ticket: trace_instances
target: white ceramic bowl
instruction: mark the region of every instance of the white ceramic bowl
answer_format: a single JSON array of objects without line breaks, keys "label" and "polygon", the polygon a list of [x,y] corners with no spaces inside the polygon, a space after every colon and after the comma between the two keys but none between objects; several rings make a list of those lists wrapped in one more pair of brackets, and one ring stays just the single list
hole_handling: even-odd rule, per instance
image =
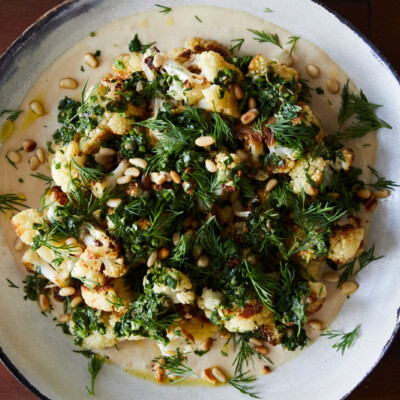
[{"label": "white ceramic bowl", "polygon": [[[257,386],[265,399],[303,400],[313,398],[332,400],[343,398],[357,386],[376,364],[388,346],[398,326],[398,308],[400,304],[400,270],[398,266],[400,251],[398,240],[400,221],[400,190],[380,205],[372,218],[372,230],[369,241],[375,243],[376,254],[385,254],[383,258],[364,271],[358,278],[361,286],[356,296],[345,304],[336,321],[336,325],[346,330],[353,329],[356,323],[362,323],[362,333],[355,346],[343,356],[331,349],[332,342],[322,339],[304,351],[301,356],[277,369],[270,376],[259,379]],[[400,89],[398,78],[386,61],[372,45],[345,21],[311,0],[270,0],[262,6],[257,0],[218,0],[218,6],[246,11],[265,18],[309,40],[327,52],[329,56],[345,70],[358,87],[362,88],[373,102],[386,105],[379,112],[379,116],[391,124],[395,130],[380,133],[376,166],[381,173],[400,183],[400,171],[397,151],[400,147],[400,137],[396,131],[400,124]],[[85,386],[88,380],[87,363],[80,355],[72,354],[72,341],[50,322],[41,317],[34,305],[21,300],[19,296],[11,296],[5,277],[20,281],[20,275],[8,250],[1,249],[0,312],[0,357],[7,367],[30,389],[42,399],[86,399]],[[47,66],[68,48],[88,33],[120,17],[154,8],[153,3],[143,0],[78,0],[65,3],[39,20],[20,37],[0,59],[0,109],[18,106],[33,83]],[[227,399],[244,399],[242,395],[229,387],[207,388],[165,385],[161,386],[123,373],[118,366],[108,366],[102,371],[96,387],[96,399],[150,399],[162,397],[166,399]],[[163,5],[170,6],[193,4],[216,5],[213,0],[162,0]],[[262,12],[265,5],[274,10],[270,15]]]}]

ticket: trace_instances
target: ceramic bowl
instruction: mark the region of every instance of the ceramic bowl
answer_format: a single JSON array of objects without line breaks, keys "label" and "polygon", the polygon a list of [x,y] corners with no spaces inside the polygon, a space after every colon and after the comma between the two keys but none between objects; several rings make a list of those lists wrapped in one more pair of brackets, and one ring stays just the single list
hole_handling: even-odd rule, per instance
[{"label": "ceramic bowl", "polygon": [[[302,400],[313,398],[335,400],[343,398],[357,386],[378,362],[394,335],[398,326],[398,310],[400,303],[400,279],[398,238],[400,222],[400,191],[395,191],[391,197],[381,203],[372,217],[372,230],[368,245],[375,243],[376,254],[385,254],[383,258],[359,275],[360,290],[346,303],[334,323],[345,330],[352,330],[357,322],[362,324],[361,336],[354,347],[343,355],[331,349],[332,342],[321,339],[304,351],[299,357],[275,370],[270,376],[260,378],[257,385],[263,399]],[[400,147],[400,136],[395,132],[400,125],[400,87],[396,74],[381,54],[358,32],[344,20],[317,3],[309,0],[268,0],[268,6],[275,12],[263,15],[263,7],[255,0],[218,0],[218,6],[246,11],[265,18],[309,40],[324,50],[375,103],[386,105],[379,112],[379,116],[390,123],[395,130],[379,133],[376,167],[383,174],[400,183],[400,171],[397,151]],[[20,281],[21,276],[9,251],[2,244],[0,264],[2,278],[0,282],[0,357],[13,374],[41,399],[87,399],[88,395],[84,388],[88,381],[87,362],[82,357],[71,352],[73,347],[70,338],[60,333],[59,329],[39,316],[34,304],[10,295],[5,277]],[[78,0],[64,3],[40,19],[19,37],[0,59],[0,109],[19,104],[33,83],[47,66],[68,48],[88,33],[120,17],[154,8],[153,3],[143,0]],[[242,395],[229,387],[207,388],[166,385],[162,386],[124,374],[119,367],[110,365],[102,371],[96,387],[96,399],[179,399],[244,399]],[[163,5],[170,6],[193,4],[216,5],[213,0],[163,0]]]}]

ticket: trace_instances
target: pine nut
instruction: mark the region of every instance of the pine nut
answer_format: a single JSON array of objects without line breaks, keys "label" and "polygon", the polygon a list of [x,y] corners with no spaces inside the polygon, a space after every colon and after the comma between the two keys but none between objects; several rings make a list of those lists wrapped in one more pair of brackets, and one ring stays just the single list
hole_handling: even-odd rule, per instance
[{"label": "pine nut", "polygon": [[191,225],[191,226],[193,229],[197,229],[199,225],[198,221],[194,220]]},{"label": "pine nut", "polygon": [[24,243],[18,238],[17,238],[14,243],[14,249],[17,251],[21,251],[24,247]]},{"label": "pine nut", "polygon": [[203,268],[208,266],[209,262],[209,258],[205,255],[201,255],[197,261],[197,266]]},{"label": "pine nut", "polygon": [[87,65],[92,68],[96,68],[98,65],[98,61],[94,56],[92,53],[86,53],[84,57],[84,60]]},{"label": "pine nut", "polygon": [[147,161],[141,158],[133,158],[128,161],[133,165],[140,168],[145,169],[148,165]]},{"label": "pine nut", "polygon": [[333,78],[332,78],[327,81],[327,87],[329,91],[333,94],[337,94],[340,90],[340,84],[338,80]]},{"label": "pine nut", "polygon": [[311,77],[315,78],[319,76],[320,72],[319,68],[313,64],[308,64],[306,67],[307,72]]},{"label": "pine nut", "polygon": [[234,84],[233,87],[234,94],[236,99],[238,100],[242,100],[244,96],[244,93],[240,86],[238,84]]},{"label": "pine nut", "polygon": [[161,54],[156,54],[153,59],[153,65],[156,69],[157,68],[161,67],[164,63],[165,59],[164,58]]},{"label": "pine nut", "polygon": [[273,190],[277,184],[278,183],[277,179],[273,178],[271,179],[270,179],[266,185],[265,190],[267,192],[269,192]]},{"label": "pine nut", "polygon": [[249,112],[254,112],[258,117],[259,113],[259,110],[256,108],[252,108],[247,111]]},{"label": "pine nut", "polygon": [[200,256],[202,252],[202,250],[201,246],[197,245],[196,245],[193,247],[192,254],[195,259],[198,259]]},{"label": "pine nut", "polygon": [[113,199],[109,199],[106,203],[107,206],[111,208],[116,208],[123,202],[122,199],[118,198],[111,198]]},{"label": "pine nut", "polygon": [[124,176],[117,178],[117,184],[122,184],[120,185],[130,183],[132,181],[132,177],[133,176],[125,175]]},{"label": "pine nut", "polygon": [[61,80],[60,79],[59,86],[60,88],[67,89],[76,89],[78,86],[78,84],[76,80],[72,78],[65,78]]},{"label": "pine nut", "polygon": [[194,231],[191,229],[187,230],[185,233],[185,235],[188,235],[193,236],[194,235]]},{"label": "pine nut", "polygon": [[206,159],[205,162],[205,166],[207,170],[211,173],[213,173],[217,172],[218,169],[215,163],[211,160],[210,159]]},{"label": "pine nut", "polygon": [[31,170],[34,171],[39,167],[40,163],[39,159],[37,158],[39,157],[34,156],[30,158],[29,163]]},{"label": "pine nut", "polygon": [[21,158],[20,154],[14,151],[11,151],[7,153],[7,156],[13,163],[17,164],[21,162]]},{"label": "pine nut", "polygon": [[164,174],[158,174],[160,175],[156,178],[155,183],[159,185],[162,185],[167,179],[166,175]]},{"label": "pine nut", "polygon": [[36,147],[36,142],[32,140],[26,140],[22,142],[22,146],[24,151],[27,152],[32,152]]},{"label": "pine nut", "polygon": [[38,148],[36,151],[36,155],[38,158],[40,162],[40,163],[44,163],[45,161],[45,153],[43,148]]},{"label": "pine nut", "polygon": [[172,179],[169,172],[165,171],[160,171],[160,174],[162,174],[166,176],[166,180],[167,182],[171,182],[172,180]]},{"label": "pine nut", "polygon": [[154,250],[150,255],[147,261],[147,265],[148,267],[152,267],[155,263],[157,259],[158,251],[156,250]]},{"label": "pine nut", "polygon": [[248,155],[244,150],[240,149],[239,148],[236,152],[236,154],[241,160],[245,161],[247,160],[249,156]]},{"label": "pine nut", "polygon": [[246,113],[241,116],[241,122],[245,125],[249,124],[257,118],[257,114],[255,112],[251,111],[247,111]]},{"label": "pine nut", "polygon": [[158,258],[162,260],[167,258],[169,256],[170,252],[168,248],[164,247],[162,247],[162,248],[158,250]]},{"label": "pine nut", "polygon": [[208,382],[212,384],[216,384],[217,382],[217,380],[213,374],[211,369],[209,368],[208,368],[203,371],[203,378]]},{"label": "pine nut", "polygon": [[67,297],[71,296],[75,294],[75,288],[70,286],[69,287],[65,287],[60,289],[58,293],[59,295],[63,297]]},{"label": "pine nut", "polygon": [[334,192],[330,192],[326,194],[326,197],[330,199],[337,199],[339,198],[339,194]]},{"label": "pine nut", "polygon": [[374,192],[375,196],[375,198],[388,198],[386,197],[390,196],[390,191],[386,189],[382,190],[381,190]]},{"label": "pine nut", "polygon": [[74,308],[81,304],[83,300],[81,296],[77,296],[73,298],[70,303],[71,307]]},{"label": "pine nut", "polygon": [[61,314],[58,318],[58,322],[62,323],[66,323],[70,321],[70,315],[68,314]]},{"label": "pine nut", "polygon": [[193,217],[190,216],[185,219],[183,224],[184,228],[186,228],[190,226],[191,226],[191,225],[193,221]]},{"label": "pine nut", "polygon": [[225,340],[229,339],[232,335],[233,334],[225,329],[223,329],[219,334],[219,338],[221,339],[225,339]]},{"label": "pine nut", "polygon": [[229,196],[229,200],[232,204],[236,202],[238,199],[240,195],[240,191],[238,190],[234,190],[236,191],[231,192]]},{"label": "pine nut", "polygon": [[154,376],[155,374],[155,378],[158,382],[162,382],[165,379],[166,375],[165,370],[161,367],[157,368],[155,370]]},{"label": "pine nut", "polygon": [[105,147],[101,147],[99,151],[99,155],[106,157],[116,156],[117,152],[115,149]]},{"label": "pine nut", "polygon": [[331,272],[327,272],[322,275],[322,279],[327,282],[332,283],[337,283],[339,280],[339,273],[332,271]]},{"label": "pine nut", "polygon": [[180,238],[180,234],[177,232],[175,232],[172,237],[172,241],[174,246],[177,246],[179,244]]},{"label": "pine nut", "polygon": [[264,366],[262,369],[261,373],[263,374],[261,375],[267,375],[271,373],[271,368],[268,366]]},{"label": "pine nut", "polygon": [[340,289],[345,295],[350,295],[354,293],[358,290],[359,286],[358,283],[351,281],[346,281],[341,284]]},{"label": "pine nut", "polygon": [[44,294],[40,294],[39,297],[39,305],[41,310],[44,311],[48,311],[50,307],[50,304],[48,299],[46,295]]},{"label": "pine nut", "polygon": [[267,355],[268,353],[269,352],[267,347],[263,346],[254,346],[254,350],[263,355]]},{"label": "pine nut", "polygon": [[134,167],[130,167],[126,169],[124,173],[127,176],[138,177],[140,174],[140,170],[138,168]]},{"label": "pine nut", "polygon": [[210,136],[201,136],[195,140],[195,144],[200,147],[206,147],[210,146],[215,143],[215,141],[214,137]]},{"label": "pine nut", "polygon": [[30,108],[34,114],[35,113],[38,116],[42,116],[44,113],[44,108],[42,104],[38,101],[32,101],[30,104]]},{"label": "pine nut", "polygon": [[310,320],[309,322],[308,320],[308,324],[313,330],[320,331],[321,331],[322,327],[322,322],[318,320]]},{"label": "pine nut", "polygon": [[213,367],[212,369],[212,373],[217,380],[221,383],[225,383],[226,381],[226,377],[222,371],[217,367]]},{"label": "pine nut", "polygon": [[210,337],[209,337],[205,340],[201,341],[199,346],[200,350],[205,351],[209,351],[213,344],[213,339]]},{"label": "pine nut", "polygon": [[370,190],[363,188],[365,189],[361,189],[356,192],[356,196],[362,199],[366,199],[370,198],[371,194]]},{"label": "pine nut", "polygon": [[253,97],[249,97],[248,101],[248,105],[247,103],[249,109],[253,109],[257,107],[257,103],[255,99]]},{"label": "pine nut", "polygon": [[160,173],[158,172],[151,172],[149,175],[150,181],[154,183],[155,183],[158,178],[160,175]]},{"label": "pine nut", "polygon": [[180,176],[176,171],[172,170],[170,171],[170,175],[171,177],[173,182],[177,184],[180,184],[181,182],[181,178]]},{"label": "pine nut", "polygon": [[262,340],[254,337],[252,337],[249,339],[249,343],[253,345],[254,346],[263,346],[263,344],[264,344]]},{"label": "pine nut", "polygon": [[69,237],[71,238],[67,238],[65,241],[65,244],[71,246],[71,245],[75,245],[77,244],[77,240],[73,237]]}]

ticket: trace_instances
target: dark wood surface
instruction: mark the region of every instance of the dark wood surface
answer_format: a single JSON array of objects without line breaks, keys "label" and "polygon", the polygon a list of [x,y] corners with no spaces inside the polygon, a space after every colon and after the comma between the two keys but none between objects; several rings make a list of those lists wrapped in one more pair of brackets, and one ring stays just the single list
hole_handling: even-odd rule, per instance
[{"label": "dark wood surface", "polygon": [[[325,0],[321,2],[326,4],[348,19],[373,41],[396,69],[400,72],[400,47],[397,42],[400,37],[400,0]],[[400,338],[398,334],[392,345],[378,365],[365,381],[351,394],[348,400],[400,400]],[[62,2],[58,0],[0,0],[0,54],[4,51],[28,26],[50,9]],[[29,392],[0,364],[0,400],[35,400],[35,396]]]}]

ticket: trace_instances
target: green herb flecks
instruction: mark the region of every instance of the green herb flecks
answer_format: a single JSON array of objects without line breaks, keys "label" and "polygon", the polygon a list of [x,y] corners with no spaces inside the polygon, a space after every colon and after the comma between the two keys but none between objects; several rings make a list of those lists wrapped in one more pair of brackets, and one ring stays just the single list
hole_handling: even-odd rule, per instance
[{"label": "green herb flecks", "polygon": [[195,19],[201,23],[204,22],[196,15],[195,14]]},{"label": "green herb flecks", "polygon": [[139,52],[143,53],[148,49],[153,46],[156,42],[152,42],[148,44],[142,44],[139,38],[137,33],[134,37],[129,44],[129,51],[132,52]]},{"label": "green herb flecks", "polygon": [[157,4],[153,4],[157,7],[160,8],[160,13],[167,14],[172,11],[172,8]]},{"label": "green herb flecks", "polygon": [[6,279],[8,283],[8,287],[13,288],[19,288],[18,286],[13,283],[10,279],[6,278]]}]

